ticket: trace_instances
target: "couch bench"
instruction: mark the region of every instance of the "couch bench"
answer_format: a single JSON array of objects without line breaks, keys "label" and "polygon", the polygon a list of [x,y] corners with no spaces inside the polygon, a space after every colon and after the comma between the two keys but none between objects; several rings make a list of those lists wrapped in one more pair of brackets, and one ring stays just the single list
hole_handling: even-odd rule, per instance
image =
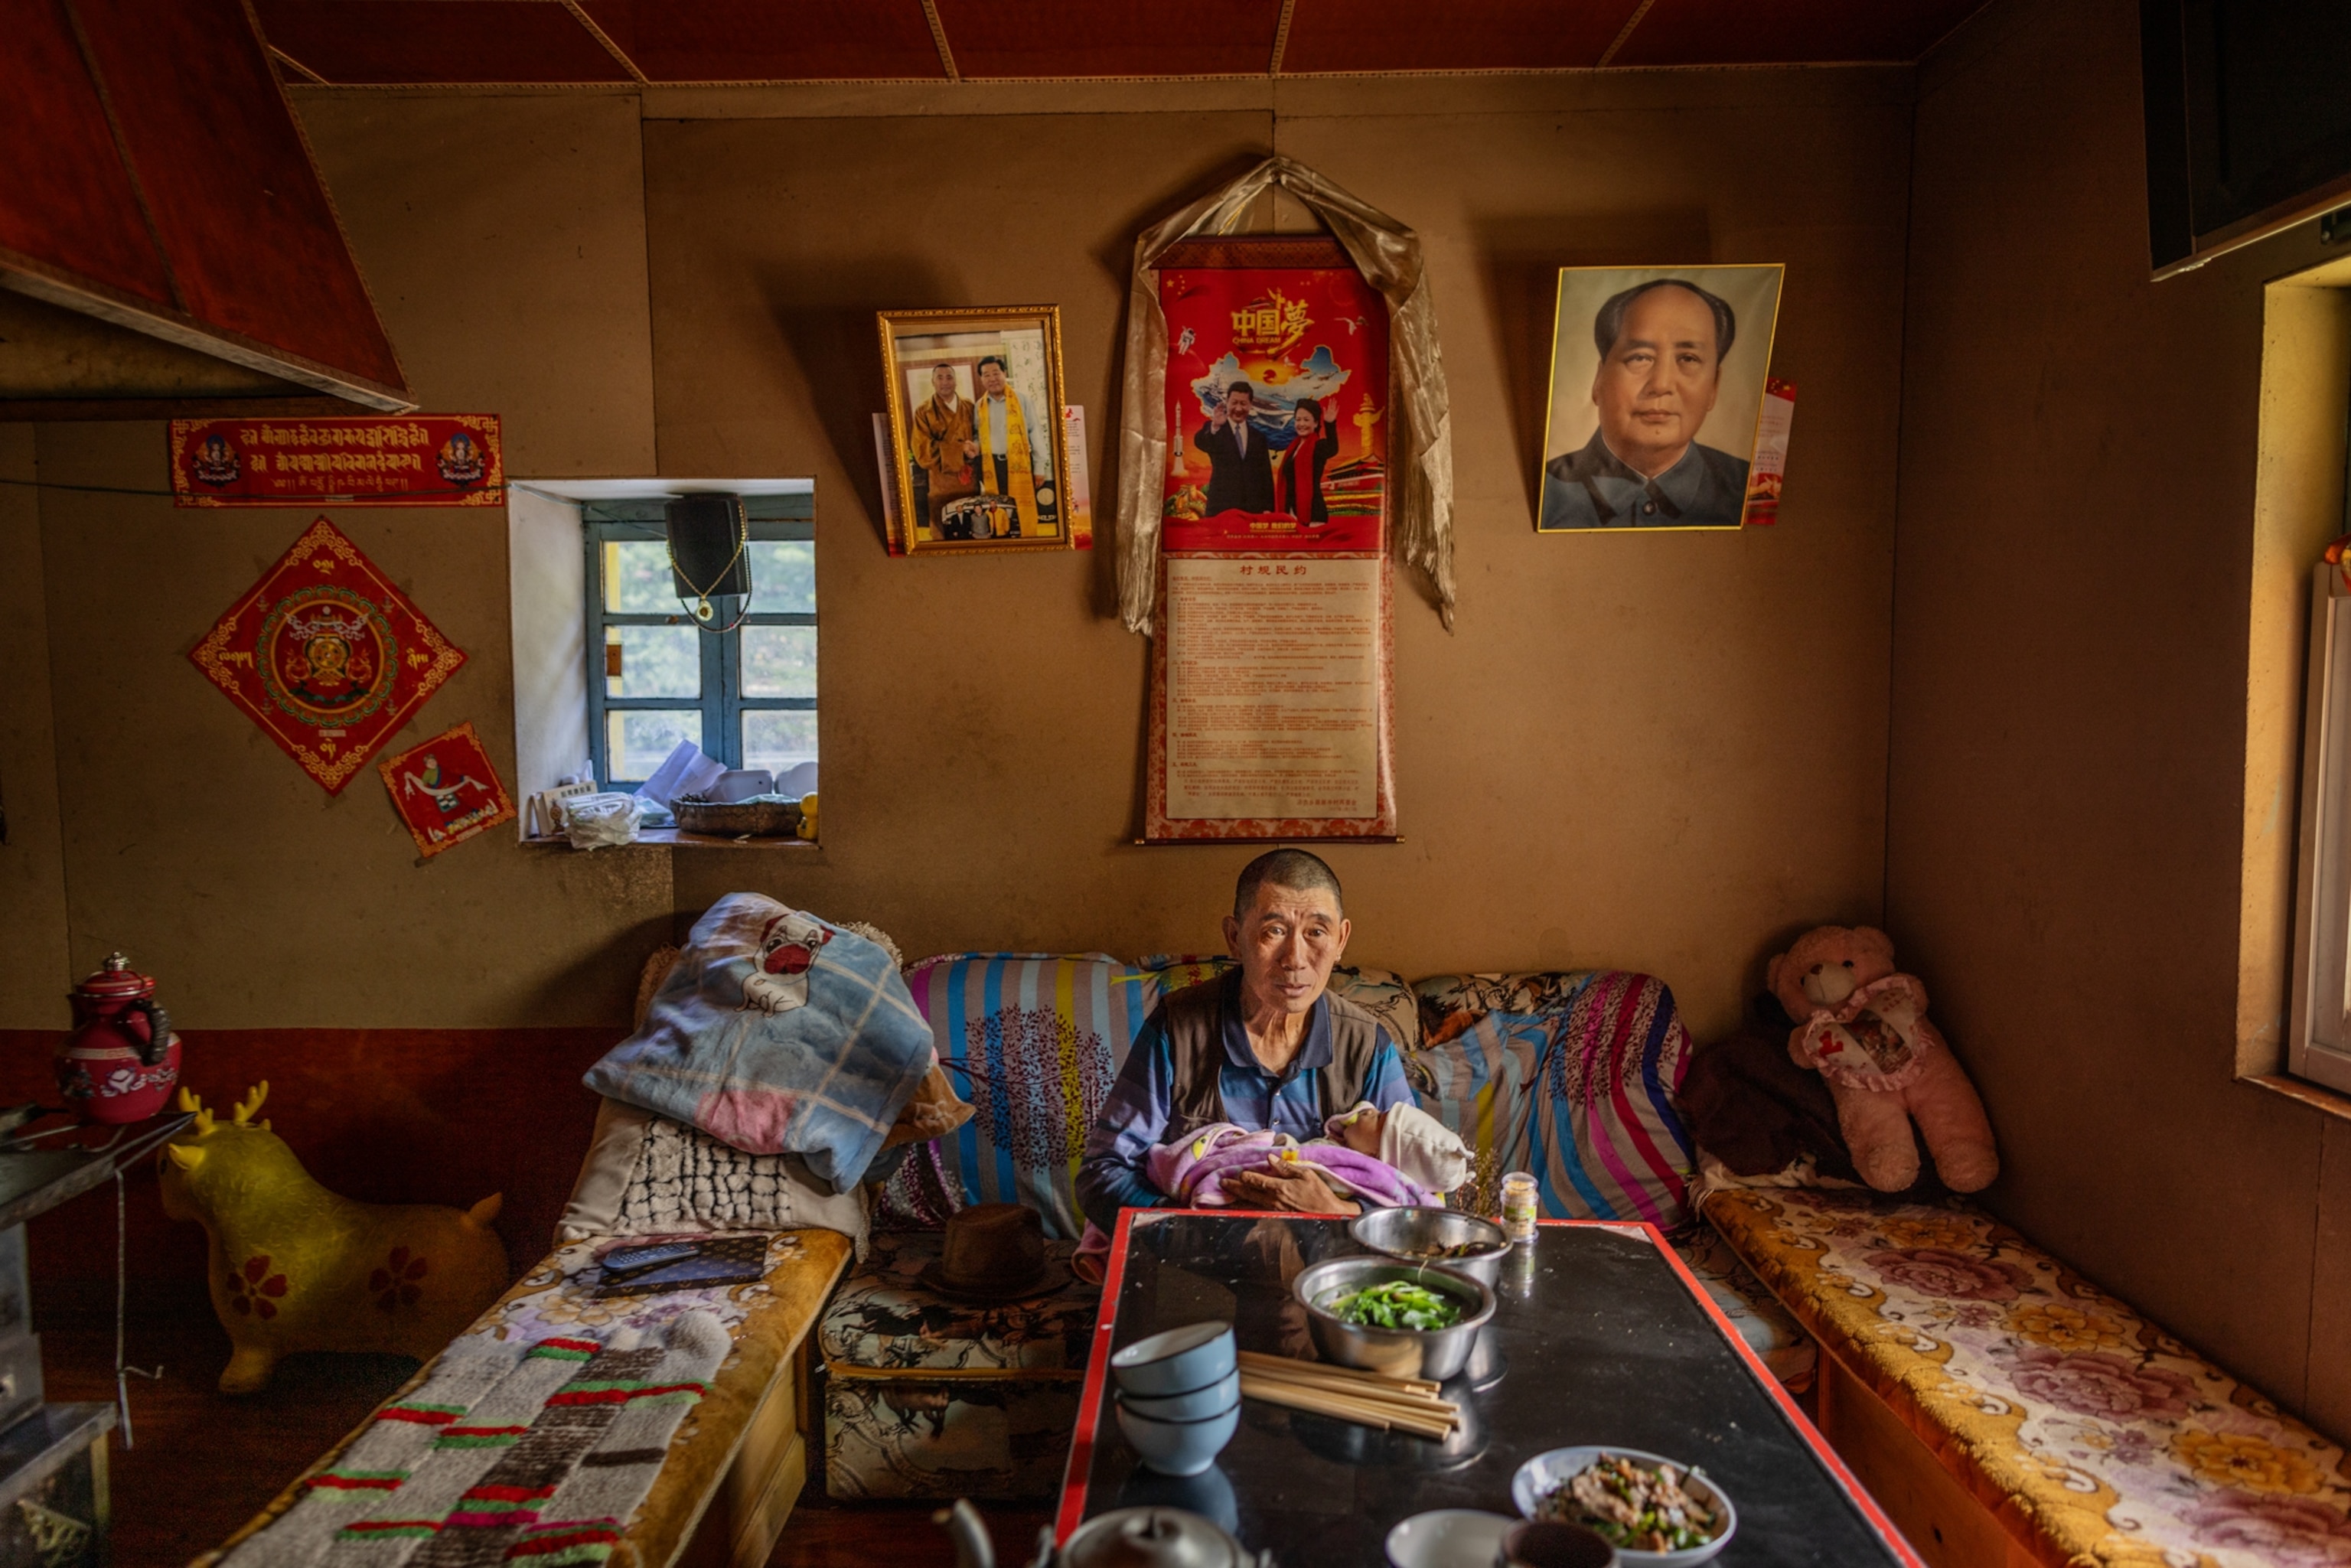
[{"label": "couch bench", "polygon": [[[852,1239],[832,1230],[802,1228],[769,1237],[767,1275],[756,1284],[597,1301],[587,1291],[597,1274],[590,1258],[601,1238],[569,1243],[548,1256],[477,1319],[465,1334],[531,1341],[629,1322],[643,1328],[698,1307],[718,1317],[734,1343],[706,1394],[678,1427],[654,1485],[609,1560],[610,1568],[758,1568],[766,1563],[805,1481],[814,1416],[809,1398],[811,1330],[852,1254]],[[294,1506],[314,1474],[330,1468],[369,1423],[361,1423],[219,1549],[197,1560],[202,1568]],[[387,1405],[421,1385],[435,1364],[428,1363]]]},{"label": "couch bench", "polygon": [[1823,1347],[1818,1424],[1892,1519],[1934,1568],[2086,1568],[2105,1564],[2180,1568],[2315,1568],[2351,1562],[2351,1478],[2343,1451],[2017,1234],[1965,1203],[1905,1204],[1858,1191],[1738,1187],[1707,1195],[1703,1215]]}]

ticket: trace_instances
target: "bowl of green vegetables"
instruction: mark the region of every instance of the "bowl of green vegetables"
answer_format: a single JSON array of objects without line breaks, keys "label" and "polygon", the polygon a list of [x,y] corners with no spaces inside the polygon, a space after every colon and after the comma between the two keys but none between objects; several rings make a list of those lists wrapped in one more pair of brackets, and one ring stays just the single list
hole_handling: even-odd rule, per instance
[{"label": "bowl of green vegetables", "polygon": [[1730,1500],[1700,1471],[1662,1456],[1631,1448],[1584,1446],[1550,1450],[1524,1462],[1512,1479],[1512,1500],[1524,1518],[1580,1523],[1606,1536],[1627,1568],[1687,1568],[1712,1558],[1729,1543],[1738,1521]]},{"label": "bowl of green vegetables", "polygon": [[1493,1317],[1497,1304],[1492,1291],[1479,1281],[1443,1267],[1404,1263],[1388,1257],[1351,1256],[1321,1262],[1301,1271],[1293,1281],[1293,1293],[1306,1311],[1313,1340],[1323,1356],[1341,1364],[1376,1371],[1389,1375],[1441,1381],[1459,1372],[1468,1360],[1479,1333]]}]

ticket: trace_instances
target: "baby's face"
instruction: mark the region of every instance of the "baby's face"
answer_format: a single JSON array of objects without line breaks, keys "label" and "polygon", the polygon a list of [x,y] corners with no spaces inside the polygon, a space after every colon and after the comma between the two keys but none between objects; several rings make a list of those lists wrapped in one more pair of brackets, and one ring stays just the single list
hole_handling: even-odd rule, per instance
[{"label": "baby's face", "polygon": [[1378,1156],[1384,1123],[1384,1113],[1374,1110],[1360,1115],[1341,1129],[1340,1141],[1347,1147],[1355,1152],[1374,1157]]}]

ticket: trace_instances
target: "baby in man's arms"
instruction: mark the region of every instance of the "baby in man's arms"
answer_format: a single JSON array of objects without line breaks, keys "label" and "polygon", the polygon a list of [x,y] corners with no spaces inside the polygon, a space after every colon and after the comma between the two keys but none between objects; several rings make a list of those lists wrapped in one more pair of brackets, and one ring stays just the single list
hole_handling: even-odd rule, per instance
[{"label": "baby in man's arms", "polygon": [[[1382,1112],[1367,1103],[1326,1119],[1322,1136],[1300,1143],[1285,1133],[1249,1132],[1231,1124],[1211,1124],[1181,1141],[1153,1146],[1144,1165],[1151,1184],[1183,1207],[1230,1207],[1222,1184],[1226,1175],[1285,1162],[1316,1168],[1333,1191],[1367,1207],[1438,1205],[1468,1176],[1469,1153],[1463,1141],[1433,1116],[1409,1104]],[[1071,1266],[1081,1278],[1098,1282],[1111,1239],[1090,1222]]]}]

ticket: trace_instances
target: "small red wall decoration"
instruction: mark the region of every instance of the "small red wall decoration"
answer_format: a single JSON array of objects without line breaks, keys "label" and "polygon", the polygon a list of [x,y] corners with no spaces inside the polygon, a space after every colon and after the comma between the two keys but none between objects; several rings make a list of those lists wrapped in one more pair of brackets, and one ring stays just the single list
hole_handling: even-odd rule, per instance
[{"label": "small red wall decoration", "polygon": [[348,538],[322,516],[224,616],[189,654],[194,664],[329,793],[338,793],[466,659]]},{"label": "small red wall decoration", "polygon": [[469,720],[414,747],[382,761],[377,766],[399,813],[423,855],[428,858],[517,816],[515,808]]}]

